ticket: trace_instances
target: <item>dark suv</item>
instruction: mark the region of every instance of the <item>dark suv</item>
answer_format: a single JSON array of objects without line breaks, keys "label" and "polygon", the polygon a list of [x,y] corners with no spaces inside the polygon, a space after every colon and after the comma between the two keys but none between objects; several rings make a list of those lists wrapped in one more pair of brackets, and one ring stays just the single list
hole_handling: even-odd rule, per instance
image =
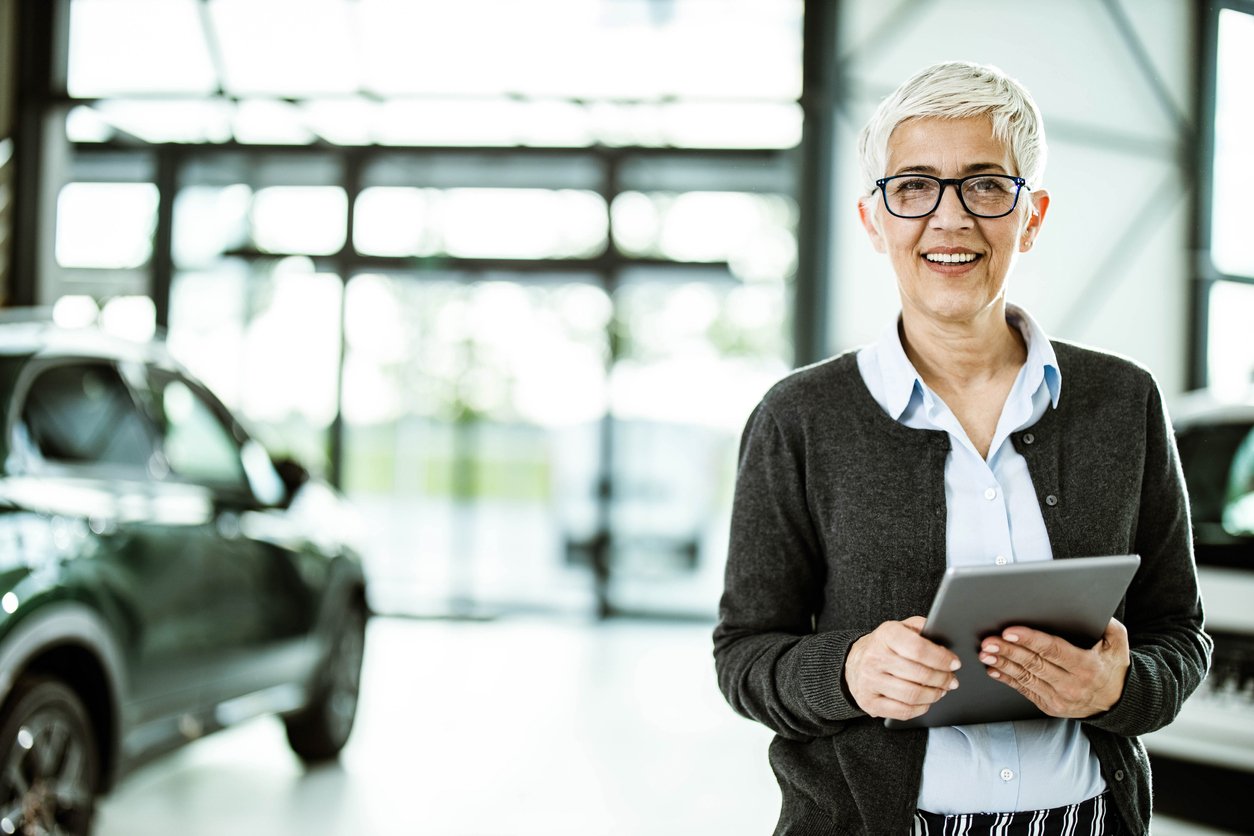
[{"label": "dark suv", "polygon": [[139,345],[37,324],[0,324],[0,834],[80,834],[89,831],[95,796],[144,759],[210,732],[267,712],[282,715],[293,751],[310,762],[336,756],[347,740],[356,710],[367,610],[361,562],[345,538],[352,519],[338,495],[291,461],[274,461],[208,390],[172,361],[160,344]]}]

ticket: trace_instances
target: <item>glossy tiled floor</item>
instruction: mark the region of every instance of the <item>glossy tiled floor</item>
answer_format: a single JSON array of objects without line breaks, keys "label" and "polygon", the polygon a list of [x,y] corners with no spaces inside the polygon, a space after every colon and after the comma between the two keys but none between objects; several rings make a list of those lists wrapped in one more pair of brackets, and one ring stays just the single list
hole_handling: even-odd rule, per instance
[{"label": "glossy tiled floor", "polygon": [[770,832],[779,799],[766,760],[767,733],[730,712],[715,687],[708,626],[507,619],[481,623],[376,619],[371,623],[358,725],[339,765],[306,771],[288,751],[279,722],[264,719],[199,742],[132,775],[102,804],[98,836],[197,836],[201,834],[357,836],[547,836],[605,834],[761,834]]},{"label": "glossy tiled floor", "polygon": [[[402,836],[657,836],[699,834],[762,836],[772,831],[779,797],[765,757],[770,734],[730,712],[714,684],[708,625],[617,622],[599,626],[573,620],[514,619],[483,622],[451,622],[375,619],[369,628],[363,699],[357,729],[338,764],[307,771],[288,751],[279,722],[265,718],[199,742],[131,774],[101,806],[97,836]],[[1197,828],[1166,821],[1155,823],[1155,836],[1205,833]]]}]

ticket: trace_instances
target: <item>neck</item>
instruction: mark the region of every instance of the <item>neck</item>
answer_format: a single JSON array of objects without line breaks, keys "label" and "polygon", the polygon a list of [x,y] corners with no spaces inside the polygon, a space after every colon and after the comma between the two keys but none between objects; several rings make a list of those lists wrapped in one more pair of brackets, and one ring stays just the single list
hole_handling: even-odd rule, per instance
[{"label": "neck", "polygon": [[1026,345],[1018,329],[1006,322],[1004,303],[990,308],[976,319],[957,322],[943,322],[910,315],[908,309],[904,310],[898,330],[907,356],[927,384],[933,388],[962,388],[997,377],[1012,368],[1017,370],[1027,358]]}]

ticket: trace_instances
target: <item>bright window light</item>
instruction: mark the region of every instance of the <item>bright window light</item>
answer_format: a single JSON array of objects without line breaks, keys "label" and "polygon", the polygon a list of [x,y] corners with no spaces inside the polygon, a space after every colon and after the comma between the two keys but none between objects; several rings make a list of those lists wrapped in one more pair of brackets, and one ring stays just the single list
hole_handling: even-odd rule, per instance
[{"label": "bright window light", "polygon": [[72,142],[103,142],[112,138],[115,132],[113,128],[104,120],[99,112],[90,106],[77,106],[70,109],[66,117],[66,138]]},{"label": "bright window light", "polygon": [[227,92],[239,95],[310,95],[354,92],[358,87],[358,55],[349,3],[338,0],[211,0],[209,6],[222,57],[225,74],[223,85]]},{"label": "bright window light", "polygon": [[540,258],[564,258],[593,256],[604,250],[607,226],[605,204],[597,193],[577,190],[493,189],[474,188],[442,190],[398,187],[377,187],[364,190],[358,201],[354,237],[357,249],[370,255],[421,256],[444,252],[461,257]]},{"label": "bright window light", "polygon": [[132,93],[179,93],[212,94],[217,85],[202,25],[199,0],[75,0],[70,5],[68,91],[74,97],[94,97]]},{"label": "bright window light", "polygon": [[[1254,170],[1248,163],[1249,148],[1254,147],[1254,109],[1250,103],[1249,82],[1254,76],[1254,15],[1228,9],[1220,10],[1219,20],[1214,161],[1214,200],[1212,210],[1212,258],[1217,269],[1224,274],[1254,277],[1254,250],[1249,245],[1250,195],[1254,193]],[[1254,320],[1254,306],[1246,308],[1247,318]]]},{"label": "bright window light", "polygon": [[268,304],[247,326],[245,341],[250,367],[244,382],[244,410],[249,416],[270,424],[279,424],[296,414],[317,428],[327,428],[336,415],[336,372],[339,362],[339,314],[342,286],[338,276],[294,270],[278,270],[269,283]]},{"label": "bright window light", "polygon": [[736,276],[744,280],[782,281],[795,269],[796,251],[795,232],[795,205],[784,196],[728,192],[643,193],[624,192],[615,199],[611,212],[617,246],[630,255],[659,257],[688,262],[727,262]]},{"label": "bright window light", "polygon": [[328,142],[339,145],[365,145],[374,142],[378,107],[376,103],[357,98],[338,98],[334,99],[316,99],[301,104],[305,122],[311,130]]},{"label": "bright window light", "polygon": [[1210,385],[1222,400],[1238,400],[1250,397],[1254,392],[1254,341],[1250,337],[1250,324],[1254,316],[1254,285],[1221,280],[1213,286],[1209,295],[1209,362],[1208,377]]},{"label": "bright window light", "polygon": [[141,342],[148,341],[154,337],[156,330],[155,306],[151,298],[146,296],[122,296],[109,299],[100,312],[100,322],[102,330],[125,339]]},{"label": "bright window light", "polygon": [[788,102],[772,103],[728,103],[681,102],[666,105],[660,112],[666,144],[678,147],[719,148],[792,148],[800,144],[803,116],[800,105]]},{"label": "bright window light", "polygon": [[276,253],[300,253],[314,255],[327,255],[339,252],[346,240],[347,198],[343,189],[336,187],[271,187],[259,190],[254,197],[251,215],[254,242],[261,251]]},{"label": "bright window light", "polygon": [[104,122],[112,128],[151,143],[225,142],[231,139],[231,119],[234,107],[231,103],[216,99],[192,100],[163,100],[151,99],[135,100],[115,99],[97,103],[94,108]]},{"label": "bright window light", "polygon": [[434,219],[430,217],[432,206],[438,198],[439,191],[397,187],[374,187],[363,190],[357,200],[354,231],[354,246],[360,252],[371,255],[390,256],[431,255],[438,251],[438,238],[433,227]]},{"label": "bright window light", "polygon": [[235,112],[234,135],[239,142],[253,144],[284,144],[299,145],[312,143],[314,136],[304,123],[302,110],[288,102],[264,99],[250,99],[241,102]]},{"label": "bright window light", "polygon": [[500,189],[450,189],[443,194],[439,206],[445,249],[450,255],[468,257],[558,258],[596,255],[604,248],[608,225],[607,211],[603,198],[594,192],[574,190]]},{"label": "bright window light", "polygon": [[786,293],[784,285],[713,285],[701,282],[680,283],[647,280],[627,282],[615,295],[625,352],[610,374],[610,389],[613,414],[619,418],[716,428],[735,434],[763,391],[786,372]]},{"label": "bright window light", "polygon": [[380,143],[387,145],[512,145],[517,143],[515,125],[522,106],[519,102],[492,99],[477,100],[392,99],[381,104],[377,112],[378,119],[377,132]]},{"label": "bright window light", "polygon": [[180,267],[203,266],[215,262],[223,253],[243,247],[249,240],[249,212],[252,205],[253,190],[243,183],[226,186],[192,185],[181,188],[175,199],[172,249],[175,263]]},{"label": "bright window light", "polygon": [[96,323],[99,312],[98,304],[92,297],[84,295],[68,295],[60,297],[54,304],[52,315],[55,324],[64,328],[81,328],[90,326]]},{"label": "bright window light", "polygon": [[155,185],[146,183],[69,183],[59,193],[56,232],[56,258],[59,266],[121,269],[139,267],[150,258],[158,201],[158,192]]},{"label": "bright window light", "polygon": [[523,3],[494,0],[460,0],[456,3],[409,3],[392,0],[359,0],[357,17],[364,42],[372,46],[364,55],[366,86],[386,96],[432,93],[494,96],[502,91],[534,96],[574,96],[582,98],[656,99],[677,96],[794,100],[801,94],[801,0],[673,0],[660,7],[655,0],[615,0],[606,3],[583,0],[539,0]]}]

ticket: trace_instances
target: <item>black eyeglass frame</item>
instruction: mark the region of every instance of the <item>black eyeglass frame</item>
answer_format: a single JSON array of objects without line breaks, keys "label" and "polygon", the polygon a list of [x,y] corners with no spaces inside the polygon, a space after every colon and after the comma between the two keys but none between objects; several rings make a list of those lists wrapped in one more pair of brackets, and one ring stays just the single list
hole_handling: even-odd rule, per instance
[{"label": "black eyeglass frame", "polygon": [[[1014,211],[1021,193],[1025,189],[1032,191],[1026,184],[1026,178],[1002,174],[976,174],[961,178],[940,178],[924,174],[911,174],[907,173],[879,179],[874,183],[884,197],[885,208],[894,216],[905,219],[917,219],[929,216],[935,212],[943,199],[945,189],[948,185],[954,187],[960,203],[966,212],[976,217],[991,219],[1005,217]],[[1013,201],[1007,211],[996,215],[987,215],[973,210],[967,205],[963,195],[962,186],[966,181],[990,177],[994,177],[1011,181],[1016,187]],[[901,215],[890,208],[884,186],[892,181],[905,178],[930,180],[938,184],[939,188],[935,204],[925,212],[915,215]]]}]

